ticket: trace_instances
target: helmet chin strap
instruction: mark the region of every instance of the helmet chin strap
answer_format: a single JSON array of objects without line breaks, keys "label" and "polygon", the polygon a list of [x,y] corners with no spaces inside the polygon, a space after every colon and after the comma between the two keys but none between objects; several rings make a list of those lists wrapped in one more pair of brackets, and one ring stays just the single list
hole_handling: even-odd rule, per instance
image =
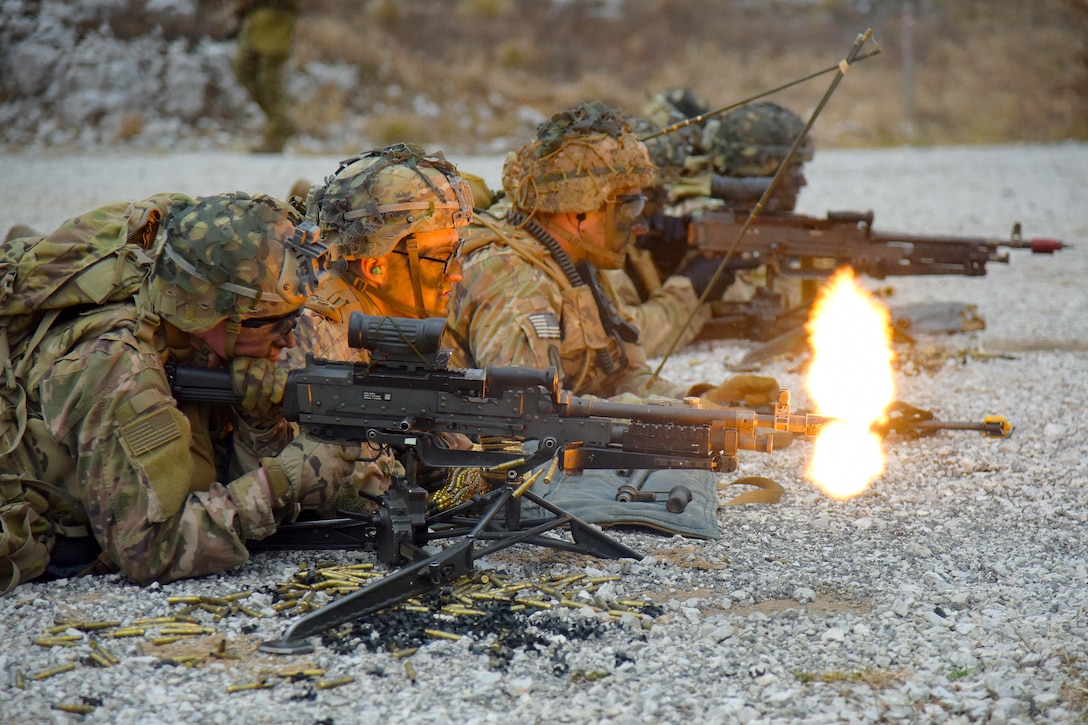
[{"label": "helmet chin strap", "polygon": [[615,227],[615,209],[613,203],[607,203],[606,208],[606,232],[603,246],[588,243],[581,235],[573,234],[556,224],[549,225],[548,232],[561,238],[572,246],[580,249],[594,265],[602,269],[616,269],[622,267],[625,259],[625,253],[613,251],[617,237],[617,231]]},{"label": "helmet chin strap", "polygon": [[410,276],[412,281],[414,298],[418,319],[425,319],[430,315],[424,306],[422,287],[421,269],[419,256],[418,243],[414,236],[410,235],[405,240],[409,258]]},{"label": "helmet chin strap", "polygon": [[228,319],[225,326],[224,353],[227,360],[233,359],[235,348],[241,332],[241,325],[239,320],[235,319]]}]

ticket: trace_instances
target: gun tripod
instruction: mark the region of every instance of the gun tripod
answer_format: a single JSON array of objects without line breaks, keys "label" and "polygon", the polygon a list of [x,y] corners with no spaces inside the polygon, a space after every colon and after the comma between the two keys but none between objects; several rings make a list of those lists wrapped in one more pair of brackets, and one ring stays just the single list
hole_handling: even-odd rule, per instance
[{"label": "gun tripod", "polygon": [[[307,638],[394,605],[418,595],[449,584],[473,572],[473,561],[521,542],[605,558],[642,558],[641,554],[611,538],[574,515],[527,490],[517,492],[509,482],[475,499],[426,517],[426,491],[405,479],[397,479],[384,497],[379,513],[366,517],[354,517],[286,526],[252,548],[259,550],[284,550],[333,548],[372,549],[384,564],[408,564],[374,583],[299,618],[286,629],[280,639],[259,644],[260,651],[277,654],[302,654],[314,651]],[[428,542],[455,537],[464,538],[436,554],[428,554],[421,546]],[[552,515],[522,519],[522,499],[532,502]],[[570,531],[573,542],[548,533],[564,526]],[[405,465],[410,473],[415,465]]]}]

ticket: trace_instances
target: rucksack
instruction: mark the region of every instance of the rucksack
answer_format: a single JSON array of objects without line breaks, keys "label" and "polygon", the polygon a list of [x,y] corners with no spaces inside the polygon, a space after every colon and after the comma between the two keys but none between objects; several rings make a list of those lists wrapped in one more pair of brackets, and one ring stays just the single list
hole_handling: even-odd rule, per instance
[{"label": "rucksack", "polygon": [[[48,236],[13,239],[0,246],[0,596],[22,581],[39,575],[47,566],[55,535],[78,533],[70,524],[76,502],[56,487],[30,478],[5,460],[20,444],[27,427],[27,400],[25,376],[34,357],[34,352],[58,317],[94,310],[101,305],[135,299],[154,262],[150,255],[163,219],[173,204],[191,200],[179,194],[160,194],[139,202],[110,205],[71,219]],[[46,515],[56,507],[65,513],[58,518]],[[156,321],[141,314],[141,324]]]}]

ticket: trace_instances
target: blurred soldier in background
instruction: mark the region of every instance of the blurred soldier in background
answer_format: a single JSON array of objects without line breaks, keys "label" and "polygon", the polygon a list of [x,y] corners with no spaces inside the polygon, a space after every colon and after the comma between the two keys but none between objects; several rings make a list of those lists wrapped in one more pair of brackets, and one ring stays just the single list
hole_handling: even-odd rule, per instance
[{"label": "blurred soldier in background", "polygon": [[295,130],[288,116],[288,106],[284,86],[286,66],[291,55],[296,18],[299,11],[299,0],[241,0],[236,9],[237,27],[237,51],[234,65],[236,76],[265,115],[266,123],[261,144],[252,149],[257,152],[279,153]]},{"label": "blurred soldier in background", "polygon": [[[696,125],[652,139],[648,145],[659,150],[655,157],[663,168],[662,185],[649,193],[656,203],[648,213],[649,233],[640,237],[636,246],[650,255],[654,264],[650,266],[642,256],[638,266],[627,265],[643,300],[655,289],[654,272],[660,280],[693,263],[710,278],[719,262],[692,254],[687,248],[687,226],[692,216],[708,211],[728,209],[745,213],[753,208],[804,127],[804,121],[792,111],[772,102],[754,102],[733,110],[721,117],[704,120],[696,133],[690,132]],[[802,165],[813,158],[812,138],[806,136],[774,189],[763,211],[768,212],[792,212],[799,193],[806,183]],[[656,96],[644,111],[658,129],[683,119],[706,113],[709,109],[688,92],[675,89]],[[728,288],[724,296],[710,297],[712,310],[716,300],[747,301],[759,286],[766,283],[766,269],[745,267],[744,260],[734,260],[736,269],[724,271],[720,282]],[[783,294],[787,309],[801,303],[801,281],[778,279],[774,290]],[[690,329],[682,345],[695,333]],[[690,327],[697,328],[699,318]]]},{"label": "blurred soldier in background", "polygon": [[[8,372],[0,377],[0,592],[41,574],[52,559],[55,565],[93,560],[94,541],[101,547],[100,566],[122,571],[138,583],[164,582],[226,570],[249,559],[245,541],[265,538],[302,509],[331,513],[339,496],[366,482],[355,476],[360,451],[294,437],[281,408],[284,380],[275,374],[280,351],[294,344],[293,325],[308,294],[317,283],[319,267],[307,236],[296,229],[294,211],[269,197],[235,194],[198,198],[163,194],[138,203],[109,206],[73,219],[47,237],[15,240],[0,297],[0,367]],[[228,369],[242,402],[238,405],[180,402],[174,399],[167,371],[174,361],[197,367]]]}]

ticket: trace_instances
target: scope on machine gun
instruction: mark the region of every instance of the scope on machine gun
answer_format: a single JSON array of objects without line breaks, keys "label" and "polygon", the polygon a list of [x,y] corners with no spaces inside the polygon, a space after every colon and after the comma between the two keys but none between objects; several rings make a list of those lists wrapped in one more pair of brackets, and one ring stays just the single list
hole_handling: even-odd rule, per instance
[{"label": "scope on machine gun", "polygon": [[[316,540],[319,546],[348,539],[346,545],[372,549],[387,563],[413,562],[382,580],[295,621],[280,640],[260,645],[263,651],[279,653],[308,652],[307,637],[446,583],[470,571],[474,558],[524,541],[608,558],[640,555],[528,489],[531,478],[512,486],[533,468],[556,456],[560,467],[569,474],[598,468],[736,470],[738,449],[770,450],[770,438],[757,439],[756,426],[814,436],[828,419],[810,415],[791,415],[788,391],[783,391],[771,417],[744,409],[699,409],[681,405],[633,405],[573,396],[560,389],[557,371],[510,367],[471,370],[447,369],[449,353],[439,349],[445,320],[414,320],[353,315],[349,323],[350,343],[369,346],[372,356],[368,364],[309,359],[306,367],[290,372],[284,398],[284,414],[312,438],[339,443],[369,443],[405,450],[406,479],[395,479],[372,518],[319,522],[290,541]],[[432,466],[489,468],[506,472],[506,484],[450,509],[428,513],[425,492],[414,482],[415,459]],[[173,366],[168,372],[176,399],[237,403],[228,372]],[[442,432],[535,441],[536,450],[451,450],[442,443]],[[434,555],[421,548],[430,540],[464,534],[463,540]],[[520,500],[528,500],[552,515],[543,519],[521,520]],[[544,534],[558,527],[568,528],[574,542]],[[679,490],[673,508],[682,508]],[[473,546],[490,541],[477,552]]]}]

